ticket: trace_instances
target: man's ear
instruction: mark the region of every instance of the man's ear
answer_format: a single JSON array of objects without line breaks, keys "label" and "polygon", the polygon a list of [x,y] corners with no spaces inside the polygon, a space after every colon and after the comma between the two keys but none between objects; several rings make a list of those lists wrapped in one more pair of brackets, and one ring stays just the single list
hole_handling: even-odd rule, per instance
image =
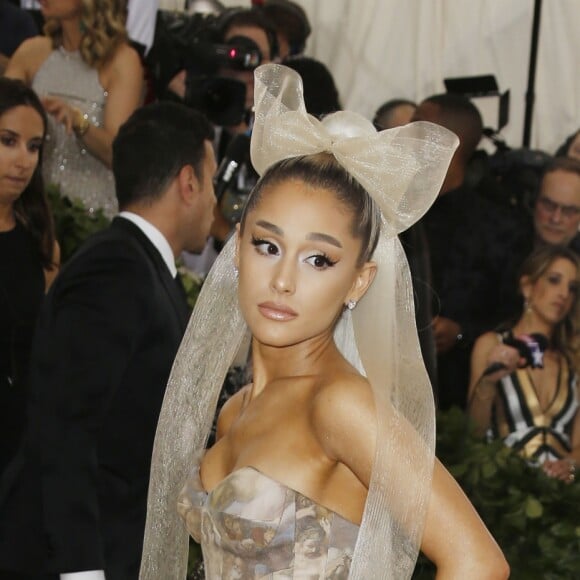
[{"label": "man's ear", "polygon": [[355,280],[347,297],[347,301],[351,301],[358,302],[364,295],[373,281],[377,270],[377,266],[375,262],[366,262],[359,270],[356,276]]},{"label": "man's ear", "polygon": [[193,167],[190,165],[184,165],[179,172],[177,176],[177,180],[179,188],[180,195],[183,200],[184,201],[189,204],[195,199],[200,192],[201,186]]}]

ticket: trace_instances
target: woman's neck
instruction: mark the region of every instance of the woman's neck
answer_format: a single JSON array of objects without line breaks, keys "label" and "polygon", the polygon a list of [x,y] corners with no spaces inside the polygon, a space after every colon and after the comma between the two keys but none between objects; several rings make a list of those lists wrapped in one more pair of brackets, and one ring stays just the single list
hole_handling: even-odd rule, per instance
[{"label": "woman's neck", "polygon": [[61,22],[62,32],[62,45],[65,50],[70,52],[78,50],[80,47],[82,36],[79,19],[77,18]]},{"label": "woman's neck", "polygon": [[13,206],[11,203],[6,204],[0,204],[0,232],[4,232],[12,230],[16,226],[16,221]]},{"label": "woman's neck", "polygon": [[335,344],[331,333],[291,346],[283,347],[275,347],[264,345],[254,338],[252,344],[253,396],[257,395],[269,384],[276,379],[314,375],[320,374],[334,366],[342,357]]},{"label": "woman's neck", "polygon": [[537,315],[533,312],[527,312],[523,315],[512,329],[514,336],[537,333],[546,336],[550,342],[554,333],[555,327],[547,322],[539,319]]}]

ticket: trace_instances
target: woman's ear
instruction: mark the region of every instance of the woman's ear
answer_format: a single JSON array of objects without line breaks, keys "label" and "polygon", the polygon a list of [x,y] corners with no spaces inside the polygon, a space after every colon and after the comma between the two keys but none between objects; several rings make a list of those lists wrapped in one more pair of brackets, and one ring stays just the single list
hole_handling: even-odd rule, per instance
[{"label": "woman's ear", "polygon": [[351,301],[358,302],[364,295],[373,281],[377,270],[377,266],[375,262],[366,262],[359,270],[356,276],[355,280],[347,297],[347,301]]},{"label": "woman's ear", "polygon": [[529,301],[531,296],[533,283],[529,275],[525,275],[520,278],[519,287],[520,291],[525,301]]}]

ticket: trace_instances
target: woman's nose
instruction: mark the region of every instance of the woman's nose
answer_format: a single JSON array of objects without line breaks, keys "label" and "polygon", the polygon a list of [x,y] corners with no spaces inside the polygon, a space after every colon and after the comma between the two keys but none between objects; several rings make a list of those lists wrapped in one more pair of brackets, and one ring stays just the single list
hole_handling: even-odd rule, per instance
[{"label": "woman's nose", "polygon": [[557,288],[557,294],[561,299],[566,300],[567,300],[570,295],[570,290],[567,284],[559,284]]},{"label": "woman's nose", "polygon": [[20,149],[16,160],[17,165],[22,168],[27,169],[35,166],[37,162],[38,158],[37,154],[29,151],[27,147],[22,147],[24,148]]},{"label": "woman's nose", "polygon": [[295,280],[296,274],[295,267],[292,263],[291,260],[282,258],[277,265],[272,278],[271,285],[276,292],[284,294],[292,294],[295,290]]}]

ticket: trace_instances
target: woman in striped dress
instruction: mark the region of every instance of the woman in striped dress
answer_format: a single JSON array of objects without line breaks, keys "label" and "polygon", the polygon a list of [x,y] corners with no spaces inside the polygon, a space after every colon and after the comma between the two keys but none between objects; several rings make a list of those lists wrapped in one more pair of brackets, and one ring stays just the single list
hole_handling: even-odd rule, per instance
[{"label": "woman in striped dress", "polygon": [[[576,256],[571,250],[561,247],[545,247],[531,254],[521,267],[520,290],[524,300],[523,313],[512,326],[500,333],[488,332],[478,338],[472,351],[469,412],[480,432],[492,437],[498,437],[528,460],[541,467],[547,475],[569,482],[574,482],[577,462],[580,461],[580,418],[575,370],[572,365],[570,354],[580,283],[580,265]],[[543,335],[547,340],[542,362],[534,350],[530,336]],[[532,344],[531,352],[525,345]]]}]

